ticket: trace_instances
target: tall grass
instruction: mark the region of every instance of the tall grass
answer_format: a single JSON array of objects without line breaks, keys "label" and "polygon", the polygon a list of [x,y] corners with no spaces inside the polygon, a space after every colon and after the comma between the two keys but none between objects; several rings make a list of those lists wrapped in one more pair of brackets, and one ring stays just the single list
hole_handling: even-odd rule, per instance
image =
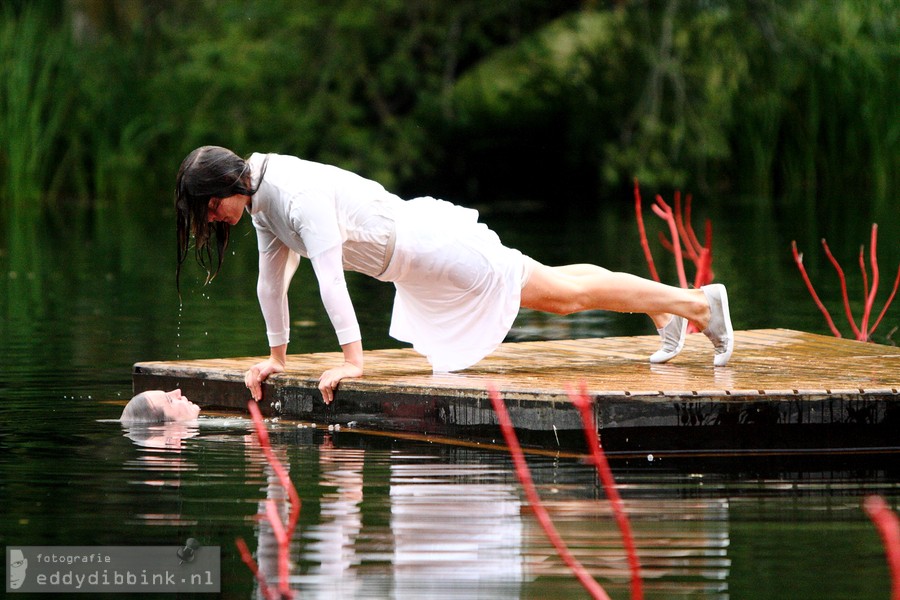
[{"label": "tall grass", "polygon": [[748,81],[737,103],[739,134],[735,139],[741,179],[762,192],[772,192],[814,205],[822,195],[846,196],[847,192],[872,197],[876,205],[894,201],[900,154],[900,106],[896,99],[900,56],[896,0],[876,0],[864,3],[800,3],[787,10],[780,8],[759,17],[774,34],[768,40],[758,36],[756,56],[752,57],[754,77]]},{"label": "tall grass", "polygon": [[61,31],[48,30],[48,25],[40,13],[26,4],[18,16],[6,7],[0,10],[0,110],[0,165],[3,183],[3,196],[17,210],[23,209],[27,203],[37,200],[51,185],[56,174],[56,162],[59,137],[72,97],[71,88],[66,80],[68,47],[67,35]]},{"label": "tall grass", "polygon": [[37,3],[25,3],[16,14],[8,5],[0,6],[0,225],[0,258],[4,258],[8,272],[1,273],[6,285],[2,308],[4,315],[11,322],[38,323],[41,316],[34,314],[35,307],[40,306],[44,291],[41,273],[49,261],[47,239],[39,226],[51,190],[59,181],[59,136],[64,126],[72,91],[66,80],[67,52],[66,37],[48,27]]},{"label": "tall grass", "polygon": [[32,273],[40,263],[41,244],[36,237],[37,226],[50,191],[58,179],[59,137],[64,125],[72,95],[67,80],[67,36],[48,27],[46,19],[30,4],[26,4],[17,15],[7,5],[0,9],[0,203],[6,231],[6,250],[9,254],[10,272],[22,274]]}]

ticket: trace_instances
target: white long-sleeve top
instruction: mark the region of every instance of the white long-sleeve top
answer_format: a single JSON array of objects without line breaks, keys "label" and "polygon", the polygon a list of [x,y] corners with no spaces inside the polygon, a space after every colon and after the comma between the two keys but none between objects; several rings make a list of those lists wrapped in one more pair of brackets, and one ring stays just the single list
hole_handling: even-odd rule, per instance
[{"label": "white long-sleeve top", "polygon": [[[318,282],[322,301],[341,345],[360,340],[360,329],[346,285],[344,269],[353,270],[379,278],[387,268],[396,233],[395,212],[402,200],[384,189],[380,184],[336,167],[276,154],[253,154],[249,160],[258,188],[248,208],[257,234],[259,257],[258,297],[266,324],[269,346],[278,346],[289,342],[290,325],[287,289],[302,256],[310,259]],[[261,185],[258,180],[265,160],[268,159]]]}]

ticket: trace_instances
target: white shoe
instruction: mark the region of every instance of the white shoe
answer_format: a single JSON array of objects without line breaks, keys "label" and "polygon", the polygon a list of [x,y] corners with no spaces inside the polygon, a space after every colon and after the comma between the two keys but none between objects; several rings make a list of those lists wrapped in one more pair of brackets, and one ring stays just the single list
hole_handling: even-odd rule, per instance
[{"label": "white shoe", "polygon": [[665,363],[679,354],[684,346],[685,339],[688,322],[685,318],[675,315],[673,317],[665,327],[657,329],[661,338],[661,346],[655,353],[650,356],[649,362],[654,364]]},{"label": "white shoe", "polygon": [[726,366],[733,352],[734,346],[734,335],[730,315],[726,287],[720,283],[701,287],[705,294],[710,307],[711,314],[708,326],[703,332],[713,344],[715,351],[714,366]]}]

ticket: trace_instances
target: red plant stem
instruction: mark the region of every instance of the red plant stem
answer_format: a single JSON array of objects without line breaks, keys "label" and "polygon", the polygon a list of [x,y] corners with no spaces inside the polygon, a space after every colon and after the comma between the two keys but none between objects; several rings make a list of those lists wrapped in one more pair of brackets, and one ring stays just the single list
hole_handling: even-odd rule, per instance
[{"label": "red plant stem", "polygon": [[[684,254],[694,263],[696,270],[694,281],[694,288],[710,283],[714,278],[711,267],[712,257],[711,221],[706,220],[706,245],[701,245],[691,222],[692,200],[691,194],[687,194],[683,206],[680,191],[675,191],[675,211],[658,195],[652,209],[655,214],[667,222],[671,239],[671,243],[663,232],[659,232],[659,239],[663,248],[674,255],[679,279],[679,284],[683,289],[688,287],[687,279],[684,272]],[[634,195],[635,199],[635,209],[641,244],[653,279],[659,283],[660,278],[655,265],[649,245],[643,219],[639,186],[637,179],[635,179]]]},{"label": "red plant stem", "polygon": [[633,600],[643,600],[643,595],[640,568],[630,523],[627,517],[610,468],[602,448],[592,412],[593,404],[588,396],[583,382],[579,394],[569,391],[569,397],[580,413],[587,442],[591,452],[592,458],[602,482],[605,492],[611,503],[616,521],[623,539],[631,573],[631,596]]},{"label": "red plant stem", "polygon": [[609,597],[600,585],[571,553],[555,528],[536,490],[521,448],[518,442],[511,420],[504,403],[495,387],[488,385],[488,392],[506,442],[514,462],[516,474],[525,492],[532,509],[539,523],[559,555],[584,587],[594,599],[609,600]]},{"label": "red plant stem", "polygon": [[279,592],[283,598],[290,597],[292,593],[289,586],[290,569],[288,548],[290,539],[282,523],[276,506],[274,501],[270,499],[266,503],[266,516],[273,530],[279,549],[278,557],[279,575]]},{"label": "red plant stem", "polygon": [[674,216],[678,233],[683,243],[685,251],[689,259],[696,263],[697,257],[697,252],[691,240],[686,228],[682,208],[680,191],[675,191],[675,205]]},{"label": "red plant stem", "polygon": [[700,282],[700,285],[706,285],[712,282],[714,278],[714,273],[712,268],[713,252],[713,241],[712,222],[708,218],[705,222],[705,234],[704,247],[707,252],[706,261],[703,266],[705,270],[704,275]]},{"label": "red plant stem", "polygon": [[658,234],[658,238],[661,245],[664,249],[674,255],[675,249],[674,245],[669,241],[664,232],[660,231]]},{"label": "red plant stem", "polygon": [[263,422],[261,413],[255,400],[250,400],[248,406],[260,444],[266,458],[276,474],[282,486],[288,494],[291,504],[289,523],[287,529],[289,536],[293,534],[299,517],[301,502],[298,494],[287,472],[272,451],[268,433]]},{"label": "red plant stem", "polygon": [[867,269],[865,264],[864,251],[865,250],[864,245],[860,245],[858,257],[858,261],[863,281],[863,298],[864,302],[868,298],[869,292],[869,287],[868,274]]},{"label": "red plant stem", "polygon": [[900,285],[900,266],[898,266],[898,272],[893,285],[892,291],[885,303],[875,323],[869,331],[868,333],[870,337],[879,325],[887,310],[894,298]]},{"label": "red plant stem", "polygon": [[242,561],[246,564],[259,583],[259,589],[262,595],[265,600],[270,600],[271,598],[267,584],[263,575],[259,570],[257,565],[250,551],[243,538],[239,537],[234,541],[241,556]]},{"label": "red plant stem", "polygon": [[642,215],[641,199],[638,181],[636,178],[634,184],[635,207],[636,215],[641,243],[650,272],[652,279],[657,282],[660,281],[649,245],[647,238]]},{"label": "red plant stem", "polygon": [[694,288],[698,288],[709,283],[708,278],[708,274],[710,270],[711,254],[708,248],[702,248],[699,255],[697,272],[696,273],[694,283]]},{"label": "red plant stem", "polygon": [[656,203],[652,208],[656,215],[667,221],[672,239],[673,248],[680,286],[683,288],[688,288],[685,273],[680,240],[677,230],[677,226],[671,208],[665,203],[660,195],[656,195]]},{"label": "red plant stem", "polygon": [[860,340],[860,330],[857,326],[853,317],[850,304],[845,275],[838,262],[831,252],[826,240],[823,238],[821,242],[827,257],[834,267],[838,275],[840,283],[845,311],[846,316],[854,333],[855,339]]},{"label": "red plant stem", "polygon": [[[687,225],[687,231],[689,238],[689,242],[694,246],[695,252],[699,255],[700,250],[704,247],[700,243],[696,235],[692,225],[691,215],[692,211],[692,194],[686,194],[685,211],[685,218]],[[706,221],[707,226],[711,225],[708,219]]]},{"label": "red plant stem", "polygon": [[834,336],[838,338],[842,337],[839,330],[836,327],[827,309],[819,298],[809,278],[802,261],[802,253],[799,253],[796,245],[796,241],[792,241],[792,249],[794,260],[800,271],[803,279],[814,301],[824,316]]},{"label": "red plant stem", "polygon": [[860,327],[864,341],[868,341],[868,325],[879,283],[879,270],[877,262],[877,224],[873,224],[871,234],[870,257],[870,261],[872,269],[872,285],[867,297],[864,311]]},{"label": "red plant stem", "polygon": [[[705,246],[698,246],[698,257],[695,262],[697,269],[694,281],[694,289],[699,288],[710,283],[713,279],[712,268],[712,228],[711,221],[707,219],[705,222]],[[691,324],[689,331],[696,328]]]},{"label": "red plant stem", "polygon": [[277,476],[280,483],[287,493],[291,503],[289,521],[287,528],[283,526],[274,501],[268,500],[266,504],[266,513],[278,543],[279,569],[279,591],[283,598],[289,598],[292,594],[289,585],[290,566],[289,561],[289,545],[299,517],[300,507],[300,498],[287,472],[272,450],[268,433],[263,422],[261,413],[255,400],[249,400],[248,409],[251,415],[260,445],[268,462]]},{"label": "red plant stem", "polygon": [[900,522],[894,512],[890,510],[883,498],[874,495],[866,498],[863,503],[864,509],[877,528],[884,546],[892,582],[892,600],[900,600]]}]

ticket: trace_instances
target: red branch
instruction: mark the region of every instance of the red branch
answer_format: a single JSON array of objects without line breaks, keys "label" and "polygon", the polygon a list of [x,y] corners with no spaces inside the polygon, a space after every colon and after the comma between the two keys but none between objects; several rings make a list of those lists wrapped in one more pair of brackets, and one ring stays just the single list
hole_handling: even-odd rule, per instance
[{"label": "red branch", "polygon": [[702,248],[698,260],[698,268],[695,276],[694,285],[695,289],[708,284],[712,281],[711,270],[711,264],[712,256],[711,251],[707,248]]},{"label": "red branch", "polygon": [[654,281],[659,282],[660,278],[657,272],[647,238],[642,215],[641,198],[638,181],[639,180],[635,179],[634,191],[636,216],[637,220],[641,243],[650,272],[651,276]]},{"label": "red branch", "polygon": [[873,495],[864,499],[863,506],[865,511],[873,522],[879,533],[884,547],[892,582],[892,600],[900,600],[900,522],[894,512],[890,510],[883,498]]},{"label": "red branch", "polygon": [[301,503],[299,496],[286,470],[274,454],[271,447],[271,443],[259,409],[256,402],[252,400],[247,403],[261,447],[267,460],[278,478],[280,483],[288,494],[291,504],[290,516],[287,531],[292,534],[299,518]]},{"label": "red branch", "polygon": [[677,224],[672,210],[664,201],[660,195],[656,195],[656,203],[652,207],[653,212],[668,223],[673,251],[675,259],[679,282],[682,288],[687,288],[687,282],[684,269],[684,264],[682,254],[682,245],[679,237]]},{"label": "red branch", "polygon": [[583,381],[578,394],[568,390],[569,397],[580,413],[587,442],[591,452],[592,458],[612,507],[625,547],[631,573],[631,595],[633,600],[642,600],[643,596],[639,562],[629,521],[607,460],[601,446],[592,411],[593,405],[587,394]]},{"label": "red branch", "polygon": [[814,301],[824,316],[834,336],[838,338],[842,337],[841,333],[836,327],[827,309],[819,298],[812,284],[803,264],[803,256],[797,249],[796,241],[792,241],[792,249],[794,260],[800,271],[803,279]]},{"label": "red branch", "polygon": [[[845,311],[848,320],[854,333],[855,339],[860,339],[860,331],[855,322],[851,310],[845,275],[838,262],[833,255],[824,237],[821,242],[827,257],[834,267],[837,273],[839,278]],[[865,280],[865,271],[862,262],[860,263],[863,268],[863,274]]]},{"label": "red branch", "polygon": [[684,244],[685,251],[689,259],[696,263],[699,256],[700,248],[694,244],[695,237],[692,232],[689,220],[690,208],[690,194],[686,201],[688,214],[684,215],[681,202],[681,195],[680,191],[675,191],[675,207],[674,214],[676,226],[681,240]]},{"label": "red branch", "polygon": [[869,320],[874,304],[876,294],[879,283],[879,271],[877,261],[877,224],[873,224],[871,234],[870,257],[870,261],[872,269],[872,284],[871,288],[868,292],[861,324],[861,329],[865,337],[868,338],[868,326]]},{"label": "red branch", "polygon": [[[270,499],[266,501],[266,517],[272,528],[278,545],[278,555],[279,577],[278,591],[282,598],[291,598],[293,594],[289,584],[290,567],[289,556],[289,545],[299,517],[301,503],[299,496],[286,470],[272,450],[271,443],[259,408],[255,400],[249,400],[248,407],[260,445],[269,464],[277,476],[281,485],[285,490],[290,500],[290,514],[287,528],[282,522],[274,501]],[[262,588],[263,580],[257,575]],[[258,573],[252,566],[251,571]]]},{"label": "red branch", "polygon": [[[857,341],[869,341],[882,320],[893,300],[900,285],[900,266],[891,292],[873,325],[869,326],[880,280],[880,273],[877,261],[877,224],[873,224],[871,231],[871,243],[869,253],[869,258],[872,271],[872,279],[870,288],[865,258],[865,247],[861,245],[859,255],[859,264],[862,275],[864,296],[864,311],[859,326],[857,326],[851,310],[850,301],[844,272],[837,260],[833,255],[825,239],[821,241],[825,253],[838,275],[845,313]],[[792,244],[792,251],[797,265],[814,301],[825,316],[832,333],[837,337],[841,337],[828,312],[814,290],[802,262],[802,254],[798,253],[795,240]]]},{"label": "red branch", "polygon": [[242,560],[247,566],[258,581],[260,590],[262,595],[265,600],[270,600],[271,598],[267,584],[263,575],[259,570],[257,564],[253,558],[249,549],[243,538],[239,537],[234,541],[241,556]]},{"label": "red branch", "polygon": [[674,255],[675,253],[675,248],[666,236],[664,232],[660,231],[658,234],[658,238],[660,242],[664,249]]},{"label": "red branch", "polygon": [[[686,243],[690,243],[694,248],[695,254],[699,255],[700,251],[704,246],[700,244],[692,225],[692,194],[687,194],[686,196],[684,220],[686,224],[686,230],[687,236]],[[711,248],[711,223],[708,219],[705,221],[706,227],[706,247]]]},{"label": "red branch", "polygon": [[863,298],[864,302],[868,298],[869,292],[869,287],[868,274],[867,269],[865,263],[864,251],[865,249],[864,245],[860,245],[859,253],[858,258],[858,262],[862,276],[863,284]]},{"label": "red branch", "polygon": [[[660,243],[664,249],[674,255],[680,287],[687,288],[688,284],[684,269],[684,255],[694,263],[696,271],[692,286],[697,288],[710,283],[714,277],[712,269],[712,226],[709,220],[705,220],[705,244],[701,244],[691,223],[692,205],[692,196],[688,193],[683,204],[680,191],[676,191],[674,201],[674,210],[664,202],[661,196],[657,195],[655,204],[651,207],[654,213],[666,222],[669,230],[670,239],[662,232],[658,233]],[[659,283],[660,279],[649,246],[643,219],[638,181],[634,181],[635,209],[641,244],[653,279]]]},{"label": "red branch", "polygon": [[705,271],[704,277],[701,280],[703,285],[706,285],[712,282],[714,278],[714,274],[712,268],[713,246],[713,242],[712,223],[710,219],[705,219],[705,238],[704,247],[707,252]]},{"label": "red branch", "polygon": [[278,556],[279,584],[279,591],[283,598],[289,598],[292,594],[289,585],[290,570],[289,555],[289,550],[290,537],[285,529],[283,525],[274,500],[268,499],[266,502],[266,517],[271,526],[279,548]]},{"label": "red branch", "polygon": [[514,462],[516,474],[525,492],[532,509],[539,523],[559,555],[584,587],[594,599],[609,600],[609,597],[600,585],[571,553],[554,526],[551,519],[538,494],[532,479],[523,453],[516,436],[511,420],[504,403],[498,392],[493,386],[489,384],[488,389],[489,396],[499,421],[500,426]]}]

